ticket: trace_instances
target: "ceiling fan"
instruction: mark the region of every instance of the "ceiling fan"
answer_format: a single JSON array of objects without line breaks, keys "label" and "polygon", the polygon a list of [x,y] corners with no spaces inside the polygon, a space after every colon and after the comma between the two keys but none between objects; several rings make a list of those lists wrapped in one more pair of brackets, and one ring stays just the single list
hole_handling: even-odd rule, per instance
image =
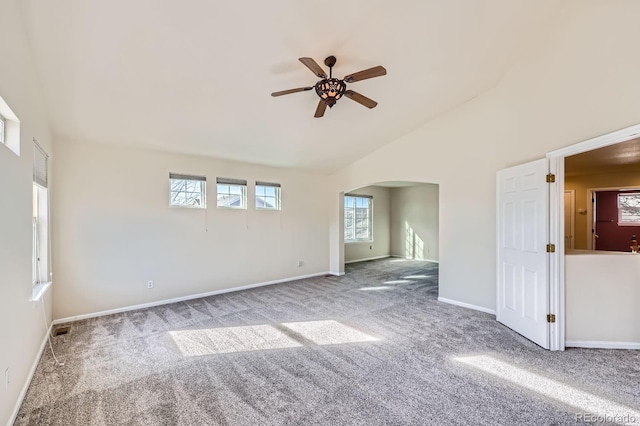
[{"label": "ceiling fan", "polygon": [[324,64],[329,67],[330,72],[328,77],[325,72],[317,63],[314,59],[306,57],[299,58],[299,61],[309,68],[317,77],[322,78],[313,86],[304,87],[286,90],[272,93],[271,96],[275,97],[314,89],[320,98],[314,117],[319,118],[323,116],[328,105],[330,109],[343,95],[371,109],[377,106],[376,102],[352,90],[346,90],[346,83],[351,83],[367,79],[386,75],[386,70],[383,66],[378,66],[348,75],[341,80],[332,76],[332,69],[336,62],[336,56],[329,56],[324,60]]}]

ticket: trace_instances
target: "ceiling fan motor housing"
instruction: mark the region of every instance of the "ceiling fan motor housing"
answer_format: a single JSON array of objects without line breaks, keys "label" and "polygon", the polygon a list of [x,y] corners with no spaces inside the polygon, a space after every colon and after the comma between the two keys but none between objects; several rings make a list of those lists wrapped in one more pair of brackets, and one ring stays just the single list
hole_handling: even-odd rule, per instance
[{"label": "ceiling fan motor housing", "polygon": [[331,108],[336,102],[339,99],[343,96],[346,90],[346,85],[344,81],[336,78],[326,78],[317,82],[314,87],[316,92],[320,98],[324,100],[327,105]]}]

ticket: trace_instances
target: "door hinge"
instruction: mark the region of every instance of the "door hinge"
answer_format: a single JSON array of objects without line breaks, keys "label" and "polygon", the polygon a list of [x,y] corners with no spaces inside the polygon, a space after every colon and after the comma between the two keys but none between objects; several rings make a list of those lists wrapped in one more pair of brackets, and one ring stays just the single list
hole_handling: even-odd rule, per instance
[{"label": "door hinge", "polygon": [[549,253],[555,253],[555,244],[547,244],[546,247],[546,252]]},{"label": "door hinge", "polygon": [[550,323],[554,323],[556,322],[556,318],[555,314],[547,314],[547,322]]},{"label": "door hinge", "polygon": [[555,174],[552,174],[550,173],[546,175],[546,182],[549,183],[555,183]]}]

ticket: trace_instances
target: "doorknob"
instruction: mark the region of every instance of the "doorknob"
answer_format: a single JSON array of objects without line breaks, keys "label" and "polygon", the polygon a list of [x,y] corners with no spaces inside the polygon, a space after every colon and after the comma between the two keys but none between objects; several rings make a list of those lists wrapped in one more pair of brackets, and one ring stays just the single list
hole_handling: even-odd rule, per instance
[{"label": "doorknob", "polygon": [[594,234],[595,239],[596,238],[598,238],[600,237],[596,234]]}]

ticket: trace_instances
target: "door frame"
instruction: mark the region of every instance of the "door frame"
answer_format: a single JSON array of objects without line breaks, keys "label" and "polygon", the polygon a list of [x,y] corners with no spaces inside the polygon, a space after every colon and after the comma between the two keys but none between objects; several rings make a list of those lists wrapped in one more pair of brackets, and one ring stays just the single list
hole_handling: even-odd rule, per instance
[{"label": "door frame", "polygon": [[[564,190],[564,194],[570,194],[571,214],[571,243],[572,247],[570,247],[571,249],[575,248],[575,190]],[[564,215],[565,211],[563,209],[563,217]],[[563,235],[567,233],[563,232]],[[564,227],[563,230],[564,231]]]},{"label": "door frame", "polygon": [[634,139],[640,136],[640,123],[632,126],[603,135],[563,148],[547,153],[546,157],[549,161],[550,172],[556,176],[555,183],[550,186],[549,215],[550,243],[556,246],[555,252],[550,254],[549,278],[550,313],[556,314],[556,322],[551,324],[550,331],[550,350],[565,350],[565,268],[564,255],[565,251],[564,236],[564,161],[565,157],[574,155]]}]

